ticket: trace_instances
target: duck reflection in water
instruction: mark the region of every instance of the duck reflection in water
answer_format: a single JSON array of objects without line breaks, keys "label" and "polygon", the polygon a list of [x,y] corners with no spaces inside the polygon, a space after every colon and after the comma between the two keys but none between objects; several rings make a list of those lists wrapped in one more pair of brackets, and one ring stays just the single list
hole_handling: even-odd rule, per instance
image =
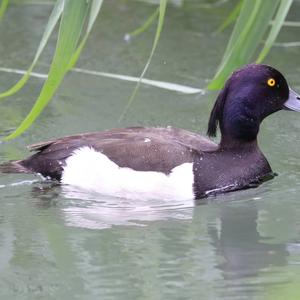
[{"label": "duck reflection in water", "polygon": [[[222,262],[217,267],[221,270],[227,286],[231,288],[249,284],[249,281],[242,281],[250,277],[257,278],[260,272],[266,268],[273,266],[283,266],[287,264],[287,256],[289,255],[285,244],[277,243],[272,243],[270,238],[261,236],[258,230],[258,210],[254,202],[241,205],[239,204],[234,206],[229,204],[221,207],[220,216],[220,231],[214,226],[209,226],[208,231],[217,255],[221,256]],[[255,291],[255,282],[252,287]],[[257,288],[259,287],[257,283]]]}]

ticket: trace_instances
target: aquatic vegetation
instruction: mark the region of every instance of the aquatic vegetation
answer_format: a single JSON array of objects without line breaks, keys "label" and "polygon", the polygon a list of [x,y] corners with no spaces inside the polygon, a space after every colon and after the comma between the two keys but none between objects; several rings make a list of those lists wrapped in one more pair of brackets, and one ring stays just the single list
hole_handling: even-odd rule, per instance
[{"label": "aquatic vegetation", "polygon": [[[226,28],[227,23],[229,24],[236,15],[236,12],[239,11],[239,15],[229,41],[223,57],[215,76],[208,86],[209,89],[218,89],[222,88],[224,81],[233,70],[242,65],[252,60],[255,53],[259,47],[263,38],[270,27],[268,35],[256,60],[256,62],[261,63],[268,53],[282,26],[293,0],[269,1],[271,0],[261,1],[262,0],[246,1],[240,1],[234,10],[232,15],[229,15],[228,20],[224,23]],[[274,21],[269,25],[274,17]]]},{"label": "aquatic vegetation", "polygon": [[[49,102],[57,89],[60,85],[65,75],[76,63],[84,46],[88,36],[92,28],[102,4],[103,0],[94,0],[90,1],[80,0],[76,1],[66,0],[58,0],[55,5],[51,14],[43,36],[33,61],[26,74],[22,77],[20,81],[9,90],[0,94],[0,98],[11,95],[21,89],[29,78],[30,74],[39,58],[57,22],[60,18],[60,25],[56,48],[48,75],[47,79],[44,84],[39,96],[31,110],[27,116],[13,133],[4,139],[11,139],[17,137],[27,129],[35,120]],[[82,31],[84,26],[86,26],[85,31],[81,40]]]},{"label": "aquatic vegetation", "polygon": [[[75,65],[79,57],[102,6],[103,0],[56,0],[39,45],[32,63],[20,80],[8,90],[0,93],[0,99],[14,94],[20,90],[27,82],[46,45],[58,22],[59,22],[59,29],[56,48],[47,78],[42,88],[39,96],[31,110],[15,131],[4,138],[8,140],[18,136],[30,127],[50,101],[66,75]],[[240,0],[216,32],[220,32],[236,20],[236,22],[223,57],[215,76],[208,85],[207,89],[218,89],[222,88],[224,81],[233,70],[246,63],[252,61],[255,53],[261,47],[258,57],[255,61],[262,62],[272,46],[283,24],[293,0]],[[120,117],[121,120],[132,103],[145,74],[150,64],[162,31],[167,7],[167,0],[157,0],[158,7],[140,27],[124,37],[127,40],[144,32],[157,20],[156,33],[149,57],[133,91]],[[3,0],[0,7],[0,19],[9,5],[9,0]],[[213,4],[198,3],[200,8],[213,9]],[[179,6],[185,6],[185,1],[168,1]],[[260,45],[263,38],[265,38],[265,44]]]}]

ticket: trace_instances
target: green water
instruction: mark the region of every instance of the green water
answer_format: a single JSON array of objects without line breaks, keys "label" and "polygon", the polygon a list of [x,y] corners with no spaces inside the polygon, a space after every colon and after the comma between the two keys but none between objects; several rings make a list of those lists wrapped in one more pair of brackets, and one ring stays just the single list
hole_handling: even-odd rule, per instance
[{"label": "green water", "polygon": [[[0,299],[268,299],[300,299],[300,155],[300,114],[289,112],[279,112],[266,120],[262,126],[259,139],[261,147],[279,176],[256,189],[248,190],[211,198],[208,203],[152,202],[117,199],[65,189],[30,175],[0,175]],[[135,85],[128,82],[75,73],[71,73],[67,77],[50,105],[30,130],[14,141],[0,144],[0,158],[2,162],[27,156],[25,145],[50,138],[82,132],[132,125],[172,125],[205,134],[207,121],[216,93],[187,95],[142,85],[136,99],[122,123],[117,121]],[[146,77],[153,79],[183,84],[200,88],[205,86],[213,74],[221,58],[230,30],[218,36],[211,35],[230,11],[231,2],[211,8],[201,8],[198,1],[186,1],[185,7],[169,6],[165,26],[158,48]],[[136,76],[140,73],[148,57],[155,32],[155,27],[128,43],[123,40],[124,34],[138,27],[156,8],[150,4],[127,0],[104,1],[104,7],[78,64],[79,68]],[[0,26],[0,67],[23,69],[28,67],[38,45],[51,5],[12,5]],[[18,94],[0,103],[0,130],[3,135],[15,128],[26,114],[36,98],[43,81],[33,77],[27,86]],[[281,70],[295,90],[300,91],[300,75],[299,47],[291,48],[274,47],[266,62]],[[55,46],[53,38],[36,71],[46,73]],[[299,41],[299,28],[284,28],[278,42]],[[18,79],[19,75],[0,72],[1,90],[5,90]],[[300,2],[295,2],[288,20],[299,20]]]}]

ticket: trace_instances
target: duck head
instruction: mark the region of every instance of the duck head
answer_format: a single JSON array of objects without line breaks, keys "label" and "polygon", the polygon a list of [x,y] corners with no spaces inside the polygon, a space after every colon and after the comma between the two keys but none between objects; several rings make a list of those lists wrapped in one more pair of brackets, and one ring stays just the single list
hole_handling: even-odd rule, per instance
[{"label": "duck head", "polygon": [[221,135],[221,145],[230,144],[230,141],[236,143],[242,143],[256,141],[257,136],[261,122],[264,118],[273,113],[282,109],[294,110],[300,112],[300,96],[290,89],[284,76],[278,71],[270,66],[259,64],[250,64],[234,72],[225,84],[216,101],[210,116],[207,134],[210,136],[215,136],[219,124]]}]

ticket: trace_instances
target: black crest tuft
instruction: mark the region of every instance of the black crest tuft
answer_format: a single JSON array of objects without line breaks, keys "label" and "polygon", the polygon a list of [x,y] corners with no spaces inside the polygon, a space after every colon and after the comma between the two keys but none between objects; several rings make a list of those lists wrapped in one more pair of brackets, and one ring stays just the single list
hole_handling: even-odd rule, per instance
[{"label": "black crest tuft", "polygon": [[217,98],[213,108],[211,112],[210,117],[208,124],[208,126],[207,135],[211,137],[215,137],[216,135],[218,125],[221,126],[222,122],[224,106],[227,95],[227,83],[223,89],[222,89]]}]

